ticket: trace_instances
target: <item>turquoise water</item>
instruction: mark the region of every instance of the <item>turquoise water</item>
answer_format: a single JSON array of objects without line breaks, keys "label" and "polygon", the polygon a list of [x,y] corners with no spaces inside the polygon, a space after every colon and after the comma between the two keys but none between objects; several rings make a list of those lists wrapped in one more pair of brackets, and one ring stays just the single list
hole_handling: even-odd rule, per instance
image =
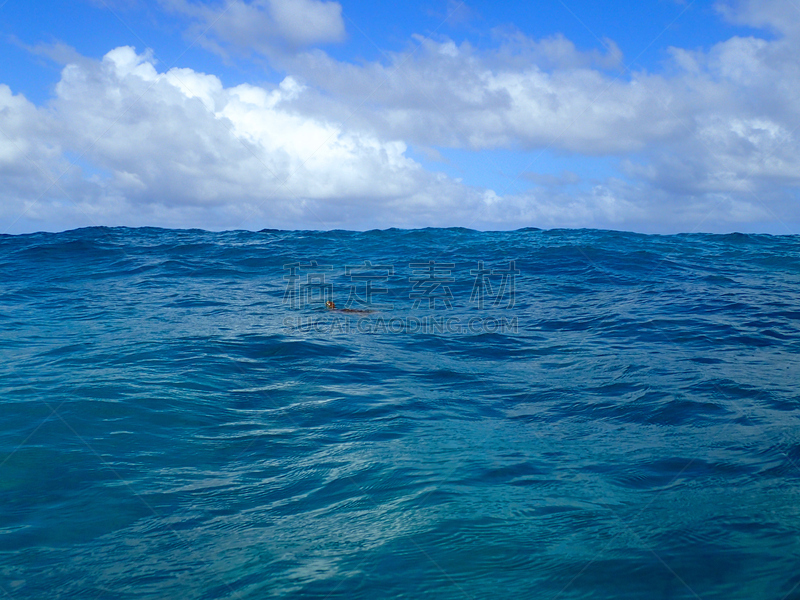
[{"label": "turquoise water", "polygon": [[[0,237],[0,598],[497,598],[800,599],[800,238],[741,235],[648,236],[592,230],[485,233],[456,229],[367,232],[227,232],[89,228],[63,233]],[[362,313],[325,310],[326,297],[343,308],[372,310]]]}]

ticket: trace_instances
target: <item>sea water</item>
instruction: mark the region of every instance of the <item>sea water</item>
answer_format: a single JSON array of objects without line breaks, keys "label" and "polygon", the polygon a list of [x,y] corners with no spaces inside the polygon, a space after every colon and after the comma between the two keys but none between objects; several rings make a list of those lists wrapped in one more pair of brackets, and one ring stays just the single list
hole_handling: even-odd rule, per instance
[{"label": "sea water", "polygon": [[461,229],[311,232],[212,232],[156,229],[92,228],[0,238],[0,597],[117,599],[272,598],[799,599],[800,581],[800,237],[739,234],[652,236],[596,230],[536,230],[484,233]]}]

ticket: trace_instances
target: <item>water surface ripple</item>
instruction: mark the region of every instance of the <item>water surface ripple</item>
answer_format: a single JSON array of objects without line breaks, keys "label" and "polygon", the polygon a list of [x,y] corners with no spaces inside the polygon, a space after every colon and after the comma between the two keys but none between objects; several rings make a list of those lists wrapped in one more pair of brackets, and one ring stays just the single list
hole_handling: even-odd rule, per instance
[{"label": "water surface ripple", "polygon": [[[118,599],[403,598],[800,599],[800,238],[735,234],[654,236],[590,230],[483,233],[461,229],[253,233],[91,228],[61,233],[0,237],[0,597]],[[368,262],[387,271],[372,302],[393,305],[368,314],[326,311],[320,300],[325,292],[344,308],[352,291],[364,300],[367,280],[351,269]],[[419,281],[419,269],[429,261],[435,263],[434,279]]]}]

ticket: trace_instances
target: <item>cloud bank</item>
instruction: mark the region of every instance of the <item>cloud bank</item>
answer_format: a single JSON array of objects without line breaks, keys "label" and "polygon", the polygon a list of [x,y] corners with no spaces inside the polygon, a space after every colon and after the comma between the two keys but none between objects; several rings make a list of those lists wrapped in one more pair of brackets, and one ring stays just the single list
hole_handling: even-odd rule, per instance
[{"label": "cloud bank", "polygon": [[[382,61],[354,64],[337,61],[313,45],[344,39],[340,4],[307,0],[308,28],[298,21],[293,3],[236,1],[225,13],[175,0],[172,6],[211,26],[214,43],[265,54],[289,74],[272,88],[244,85],[226,88],[218,77],[179,67],[160,72],[151,56],[128,47],[115,48],[99,60],[70,56],[50,103],[39,107],[0,84],[0,223],[5,230],[55,229],[91,224],[221,228],[345,228],[451,226],[500,229],[522,227],[601,227],[649,231],[768,230],[794,234],[800,224],[798,128],[800,120],[800,17],[773,1],[716,5],[721,16],[729,21],[770,30],[773,38],[733,37],[706,50],[672,48],[663,72],[624,71],[625,58],[611,41],[604,52],[582,52],[562,36],[535,41],[515,31],[498,31],[496,48],[486,52],[446,38],[417,38],[408,51],[390,54]],[[619,173],[601,180],[582,179],[576,172],[545,173],[534,162],[518,178],[530,189],[519,194],[470,186],[412,160],[408,147],[470,150],[513,149],[615,159]],[[249,26],[268,35],[248,37]]]}]

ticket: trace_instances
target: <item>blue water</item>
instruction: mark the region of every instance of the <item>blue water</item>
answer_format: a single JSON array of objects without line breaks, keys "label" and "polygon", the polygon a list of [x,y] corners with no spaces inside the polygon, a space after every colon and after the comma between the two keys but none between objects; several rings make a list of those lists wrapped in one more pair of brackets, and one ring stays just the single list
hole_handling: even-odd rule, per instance
[{"label": "blue water", "polygon": [[[365,232],[226,232],[90,228],[61,233],[0,237],[0,597],[57,599],[260,598],[800,599],[800,238],[746,235],[651,236],[590,230],[483,233],[459,229]],[[373,309],[368,313],[328,311],[321,302],[328,297],[343,307]],[[358,279],[365,261],[384,269],[382,277]],[[413,266],[435,261],[432,281]]]}]

